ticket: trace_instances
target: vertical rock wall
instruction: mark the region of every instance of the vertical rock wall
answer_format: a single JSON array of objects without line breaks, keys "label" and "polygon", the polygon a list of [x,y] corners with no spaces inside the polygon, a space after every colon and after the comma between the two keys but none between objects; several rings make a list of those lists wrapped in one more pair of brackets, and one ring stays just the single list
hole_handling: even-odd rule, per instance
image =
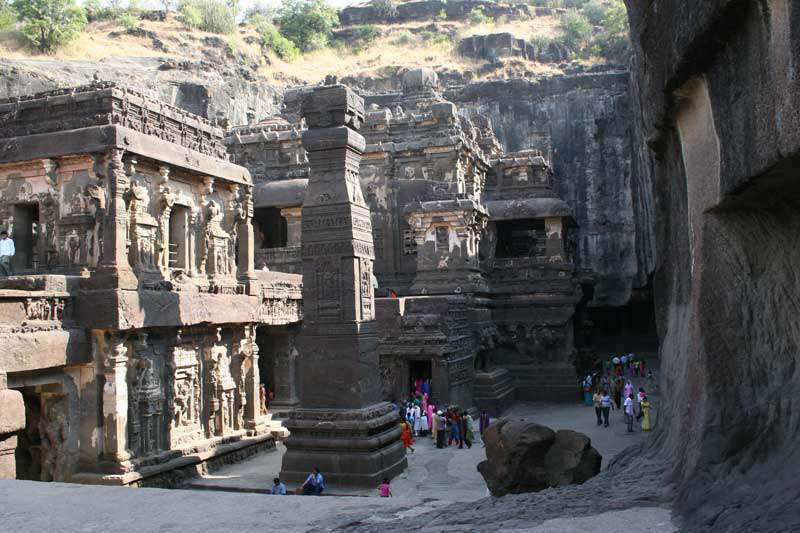
[{"label": "vertical rock wall", "polygon": [[800,413],[800,279],[797,272],[800,261],[800,187],[796,170],[800,161],[800,81],[796,75],[800,58],[800,4],[786,0],[710,0],[691,4],[670,0],[646,3],[627,0],[636,53],[635,88],[640,145],[648,144],[639,161],[653,190],[657,212],[658,265],[654,281],[661,341],[662,385],[666,391],[656,451],[671,466],[668,480],[676,490],[676,509],[684,514],[683,531],[799,531]]},{"label": "vertical rock wall", "polygon": [[540,148],[547,152],[557,179],[557,193],[573,208],[578,225],[578,267],[592,269],[597,279],[592,306],[618,306],[628,303],[633,289],[645,286],[654,263],[651,204],[641,200],[637,190],[641,185],[642,164],[633,153],[636,140],[633,126],[635,113],[630,98],[628,72],[601,73],[550,77],[534,82],[523,80],[495,81],[475,83],[446,91],[445,96],[466,110],[488,114],[499,139],[507,151]]}]

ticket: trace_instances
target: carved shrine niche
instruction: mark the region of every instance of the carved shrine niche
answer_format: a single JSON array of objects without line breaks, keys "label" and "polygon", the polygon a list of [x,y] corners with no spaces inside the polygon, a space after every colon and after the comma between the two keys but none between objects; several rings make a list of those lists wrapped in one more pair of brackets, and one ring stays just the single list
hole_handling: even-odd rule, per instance
[{"label": "carved shrine niche", "polygon": [[218,204],[210,200],[206,206],[205,247],[205,260],[206,272],[211,275],[218,276],[228,276],[235,275],[235,269],[232,270],[233,261],[231,257],[231,243],[232,239],[230,234],[224,230],[222,226],[223,214]]},{"label": "carved shrine niche", "polygon": [[198,349],[188,345],[174,347],[172,355],[172,365],[173,369],[172,382],[172,408],[169,439],[171,448],[195,441],[203,437],[203,432],[201,424],[201,406],[202,408],[200,365]]},{"label": "carved shrine niche", "polygon": [[134,344],[134,357],[129,358],[128,367],[129,405],[128,412],[128,448],[134,457],[143,457],[162,451],[165,447],[165,407],[166,399],[164,383],[164,358],[162,353],[157,353],[154,347],[148,344],[148,335],[140,332],[138,340]]},{"label": "carved shrine niche", "polygon": [[207,414],[206,425],[206,437],[227,435],[233,431],[236,417],[236,391],[237,385],[231,373],[231,358],[227,346],[221,344],[221,337],[218,330],[217,340],[213,345],[207,348],[205,358],[207,362],[206,389]]},{"label": "carved shrine niche", "polygon": [[130,212],[131,220],[129,237],[131,242],[130,255],[130,262],[133,267],[140,271],[154,272],[158,270],[159,231],[158,222],[149,212],[150,197],[148,187],[137,182],[130,189],[131,200],[130,205]]},{"label": "carved shrine niche", "polygon": [[316,261],[314,272],[314,286],[316,289],[316,319],[323,321],[339,321],[341,313],[341,300],[340,296],[341,288],[341,276],[342,274],[338,258],[334,259],[323,259]]},{"label": "carved shrine niche", "polygon": [[359,258],[359,265],[360,277],[359,275],[360,290],[361,320],[368,321],[374,319],[374,300],[372,280],[372,261],[367,258]]}]

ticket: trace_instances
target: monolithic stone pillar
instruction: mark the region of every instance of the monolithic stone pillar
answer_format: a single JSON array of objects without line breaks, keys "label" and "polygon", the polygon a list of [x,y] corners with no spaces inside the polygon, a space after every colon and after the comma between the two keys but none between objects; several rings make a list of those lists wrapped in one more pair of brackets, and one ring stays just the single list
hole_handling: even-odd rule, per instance
[{"label": "monolithic stone pillar", "polygon": [[254,230],[252,223],[253,213],[253,207],[252,186],[247,186],[243,193],[242,212],[242,220],[240,221],[238,230],[239,238],[238,261],[239,277],[245,279],[252,279],[254,276],[255,237]]},{"label": "monolithic stone pillar", "polygon": [[365,204],[361,190],[358,169],[366,141],[357,131],[363,119],[363,100],[343,85],[318,87],[303,100],[303,114],[309,128],[303,135],[303,145],[308,155],[311,173],[302,212],[302,241],[304,320],[299,342],[303,363],[299,370],[301,404],[285,422],[292,434],[286,442],[287,451],[283,459],[282,476],[290,480],[302,480],[315,465],[321,469],[330,483],[375,486],[384,477],[393,477],[406,467],[405,453],[400,441],[397,414],[388,403],[382,402],[371,277],[374,255],[369,208]]},{"label": "monolithic stone pillar", "polygon": [[21,392],[7,389],[7,377],[5,372],[0,371],[0,479],[16,479],[16,471],[15,452],[17,444],[17,437],[16,433],[24,429],[26,423],[24,402]]},{"label": "monolithic stone pillar", "polygon": [[263,425],[264,418],[261,414],[260,409],[261,404],[260,391],[259,349],[256,343],[256,325],[244,325],[244,335],[241,341],[241,348],[250,360],[249,368],[245,377],[245,391],[247,402],[245,406],[244,421],[246,429],[253,430],[258,428]]},{"label": "monolithic stone pillar", "polygon": [[101,331],[93,331],[97,353],[102,355],[103,373],[105,380],[102,396],[103,440],[102,467],[106,470],[113,473],[119,473],[124,470],[122,464],[130,458],[127,446],[128,390],[127,377],[128,351],[123,338],[111,335],[107,335]]},{"label": "monolithic stone pillar", "polygon": [[287,236],[286,247],[296,247],[301,245],[301,208],[299,207],[282,208],[279,214],[286,220],[287,232]]},{"label": "monolithic stone pillar", "polygon": [[103,245],[101,258],[97,270],[95,286],[99,288],[118,288],[137,289],[138,281],[128,261],[127,242],[128,215],[124,196],[130,185],[129,180],[124,168],[123,156],[125,151],[121,149],[113,149],[107,154],[106,177],[106,185],[108,189],[108,202],[103,223]]},{"label": "monolithic stone pillar", "polygon": [[298,406],[300,402],[298,393],[297,380],[297,363],[299,355],[296,345],[296,336],[292,334],[280,334],[274,336],[274,340],[271,345],[273,349],[272,358],[272,368],[275,397],[271,405],[274,412],[284,409],[292,409]]}]

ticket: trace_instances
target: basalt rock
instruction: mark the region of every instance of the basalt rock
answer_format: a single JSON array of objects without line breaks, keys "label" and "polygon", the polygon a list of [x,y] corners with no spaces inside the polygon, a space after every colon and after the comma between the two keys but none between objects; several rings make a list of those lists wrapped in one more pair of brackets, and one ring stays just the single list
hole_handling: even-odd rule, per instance
[{"label": "basalt rock", "polygon": [[576,483],[582,483],[600,472],[601,456],[591,445],[590,439],[583,434],[567,430],[554,431],[544,426],[529,422],[501,419],[489,428],[484,435],[487,459],[479,464],[478,468],[493,496],[541,491],[549,487],[555,487]]},{"label": "basalt rock", "polygon": [[683,518],[682,531],[799,531],[800,459],[797,452],[800,441],[800,332],[798,321],[800,201],[796,170],[800,159],[800,82],[796,74],[800,54],[800,4],[776,0],[705,1],[690,4],[673,0],[646,3],[627,0],[635,51],[636,127],[644,179],[655,199],[642,195],[642,201],[657,204],[658,265],[654,282],[661,339],[663,385],[670,391],[660,410],[660,455],[672,464],[667,478],[675,489],[675,508]]}]

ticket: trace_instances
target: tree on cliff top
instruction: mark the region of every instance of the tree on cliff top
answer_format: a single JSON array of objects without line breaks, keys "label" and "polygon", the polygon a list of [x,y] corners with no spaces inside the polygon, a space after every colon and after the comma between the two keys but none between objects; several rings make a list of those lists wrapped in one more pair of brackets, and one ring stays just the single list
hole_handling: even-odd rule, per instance
[{"label": "tree on cliff top", "polygon": [[277,18],[281,34],[293,42],[304,52],[324,47],[329,44],[332,29],[339,24],[337,10],[324,0],[285,0],[282,5]]},{"label": "tree on cliff top", "polygon": [[14,25],[17,20],[17,15],[8,2],[8,0],[0,0],[0,31],[4,31],[10,28]]},{"label": "tree on cliff top", "polygon": [[13,6],[22,21],[21,29],[24,36],[41,51],[48,53],[77,37],[87,22],[84,9],[76,5],[75,0],[14,0]]}]

